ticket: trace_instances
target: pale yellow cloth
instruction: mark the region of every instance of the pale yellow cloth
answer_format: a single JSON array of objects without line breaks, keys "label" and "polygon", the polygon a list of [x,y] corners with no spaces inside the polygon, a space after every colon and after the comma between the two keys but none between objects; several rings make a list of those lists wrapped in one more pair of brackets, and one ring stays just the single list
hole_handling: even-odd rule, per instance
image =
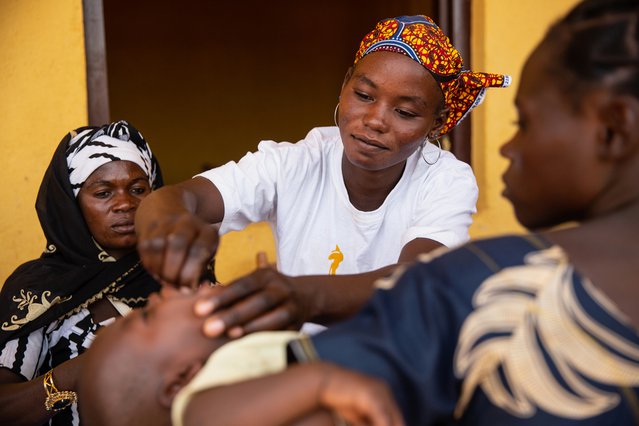
[{"label": "pale yellow cloth", "polygon": [[127,305],[123,302],[119,300],[113,298],[109,296],[107,296],[107,298],[118,312],[123,317],[127,315],[131,312],[132,308]]},{"label": "pale yellow cloth", "polygon": [[217,386],[248,379],[284,370],[287,364],[286,355],[286,344],[293,339],[300,337],[300,333],[291,331],[271,331],[251,334],[235,341],[230,342],[222,346],[210,356],[207,362],[190,383],[177,394],[172,405],[172,422],[174,426],[182,426],[182,420],[184,412],[191,398],[198,392]]}]

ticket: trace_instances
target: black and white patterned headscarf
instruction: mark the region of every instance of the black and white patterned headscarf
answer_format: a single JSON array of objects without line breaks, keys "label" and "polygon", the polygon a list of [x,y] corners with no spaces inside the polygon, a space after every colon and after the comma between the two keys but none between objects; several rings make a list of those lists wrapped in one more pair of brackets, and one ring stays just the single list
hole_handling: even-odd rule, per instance
[{"label": "black and white patterned headscarf", "polygon": [[72,136],[68,146],[66,155],[69,172],[69,180],[76,198],[82,185],[93,172],[101,166],[112,161],[126,160],[136,164],[148,175],[150,187],[155,188],[156,173],[155,164],[152,160],[153,155],[142,135],[125,121],[119,121],[97,128],[87,128]]}]

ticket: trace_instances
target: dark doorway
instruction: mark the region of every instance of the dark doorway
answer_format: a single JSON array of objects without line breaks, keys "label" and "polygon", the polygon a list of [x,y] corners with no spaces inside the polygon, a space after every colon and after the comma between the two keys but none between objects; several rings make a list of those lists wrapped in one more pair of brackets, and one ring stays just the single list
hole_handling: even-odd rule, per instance
[{"label": "dark doorway", "polygon": [[[248,151],[254,150],[261,139],[296,142],[313,127],[333,124],[333,113],[345,71],[351,64],[360,39],[381,18],[402,15],[425,14],[450,20],[454,11],[448,0],[329,0],[318,2],[300,0],[224,2],[205,0],[138,2],[107,0],[103,4],[108,83],[108,104],[111,120],[126,119],[140,129],[159,158],[168,184],[189,178],[203,168],[238,159]],[[449,33],[456,29],[447,22],[439,23]]]}]

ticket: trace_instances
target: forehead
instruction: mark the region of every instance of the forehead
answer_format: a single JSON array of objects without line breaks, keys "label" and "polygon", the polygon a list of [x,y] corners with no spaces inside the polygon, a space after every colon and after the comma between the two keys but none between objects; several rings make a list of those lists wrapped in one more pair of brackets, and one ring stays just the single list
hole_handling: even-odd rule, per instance
[{"label": "forehead", "polygon": [[516,96],[516,104],[520,107],[529,102],[537,101],[540,103],[559,103],[569,105],[569,92],[564,80],[567,77],[561,73],[556,50],[546,44],[542,43],[531,53],[524,66],[522,71],[519,85]]},{"label": "forehead", "polygon": [[526,61],[522,70],[519,88],[519,92],[525,91],[523,92],[532,91],[529,89],[547,82],[549,69],[548,68],[550,61],[548,49],[542,44],[535,48]]},{"label": "forehead", "polygon": [[185,339],[192,335],[200,335],[198,323],[204,321],[195,317],[193,306],[196,299],[194,295],[176,294],[158,298],[156,303],[151,303],[145,307],[132,310],[127,316],[118,318],[114,323],[105,327],[99,331],[95,346],[108,351],[116,346],[122,346],[123,344],[133,350],[137,348],[144,348],[151,344],[157,345],[165,341],[171,344],[179,344],[179,338]]},{"label": "forehead", "polygon": [[407,56],[399,53],[381,51],[371,53],[362,58],[355,66],[353,73],[353,78],[357,80],[358,78],[365,77],[369,79],[376,84],[383,84],[397,86],[397,90],[413,95],[417,92],[429,96],[433,96],[436,92],[441,94],[441,90],[431,74],[421,65]]},{"label": "forehead", "polygon": [[99,180],[131,179],[142,178],[147,178],[147,177],[143,170],[136,164],[130,161],[122,160],[112,161],[102,165],[90,174],[86,182],[91,182]]}]

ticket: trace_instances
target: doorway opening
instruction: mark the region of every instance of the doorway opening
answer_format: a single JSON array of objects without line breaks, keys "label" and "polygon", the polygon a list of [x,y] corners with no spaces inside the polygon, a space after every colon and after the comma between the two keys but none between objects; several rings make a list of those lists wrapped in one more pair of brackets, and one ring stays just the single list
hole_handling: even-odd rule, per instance
[{"label": "doorway opening", "polygon": [[[200,0],[178,3],[166,0],[149,3],[110,0],[102,4],[93,0],[84,0],[91,124],[101,124],[110,120],[126,119],[139,129],[150,143],[161,162],[167,184],[190,178],[203,169],[241,158],[247,151],[255,150],[258,142],[263,139],[296,142],[314,127],[333,124],[333,113],[345,72],[351,64],[361,38],[381,18],[401,15],[424,14],[434,17],[469,63],[468,45],[470,0],[398,0],[391,2],[380,0],[330,0],[315,2],[286,0],[275,2],[250,0],[242,2],[215,2]],[[461,160],[470,161],[470,134],[460,128],[452,136],[452,150]],[[98,29],[102,24],[102,43]],[[98,12],[87,14],[87,8]],[[468,130],[470,123],[462,123]]]}]

